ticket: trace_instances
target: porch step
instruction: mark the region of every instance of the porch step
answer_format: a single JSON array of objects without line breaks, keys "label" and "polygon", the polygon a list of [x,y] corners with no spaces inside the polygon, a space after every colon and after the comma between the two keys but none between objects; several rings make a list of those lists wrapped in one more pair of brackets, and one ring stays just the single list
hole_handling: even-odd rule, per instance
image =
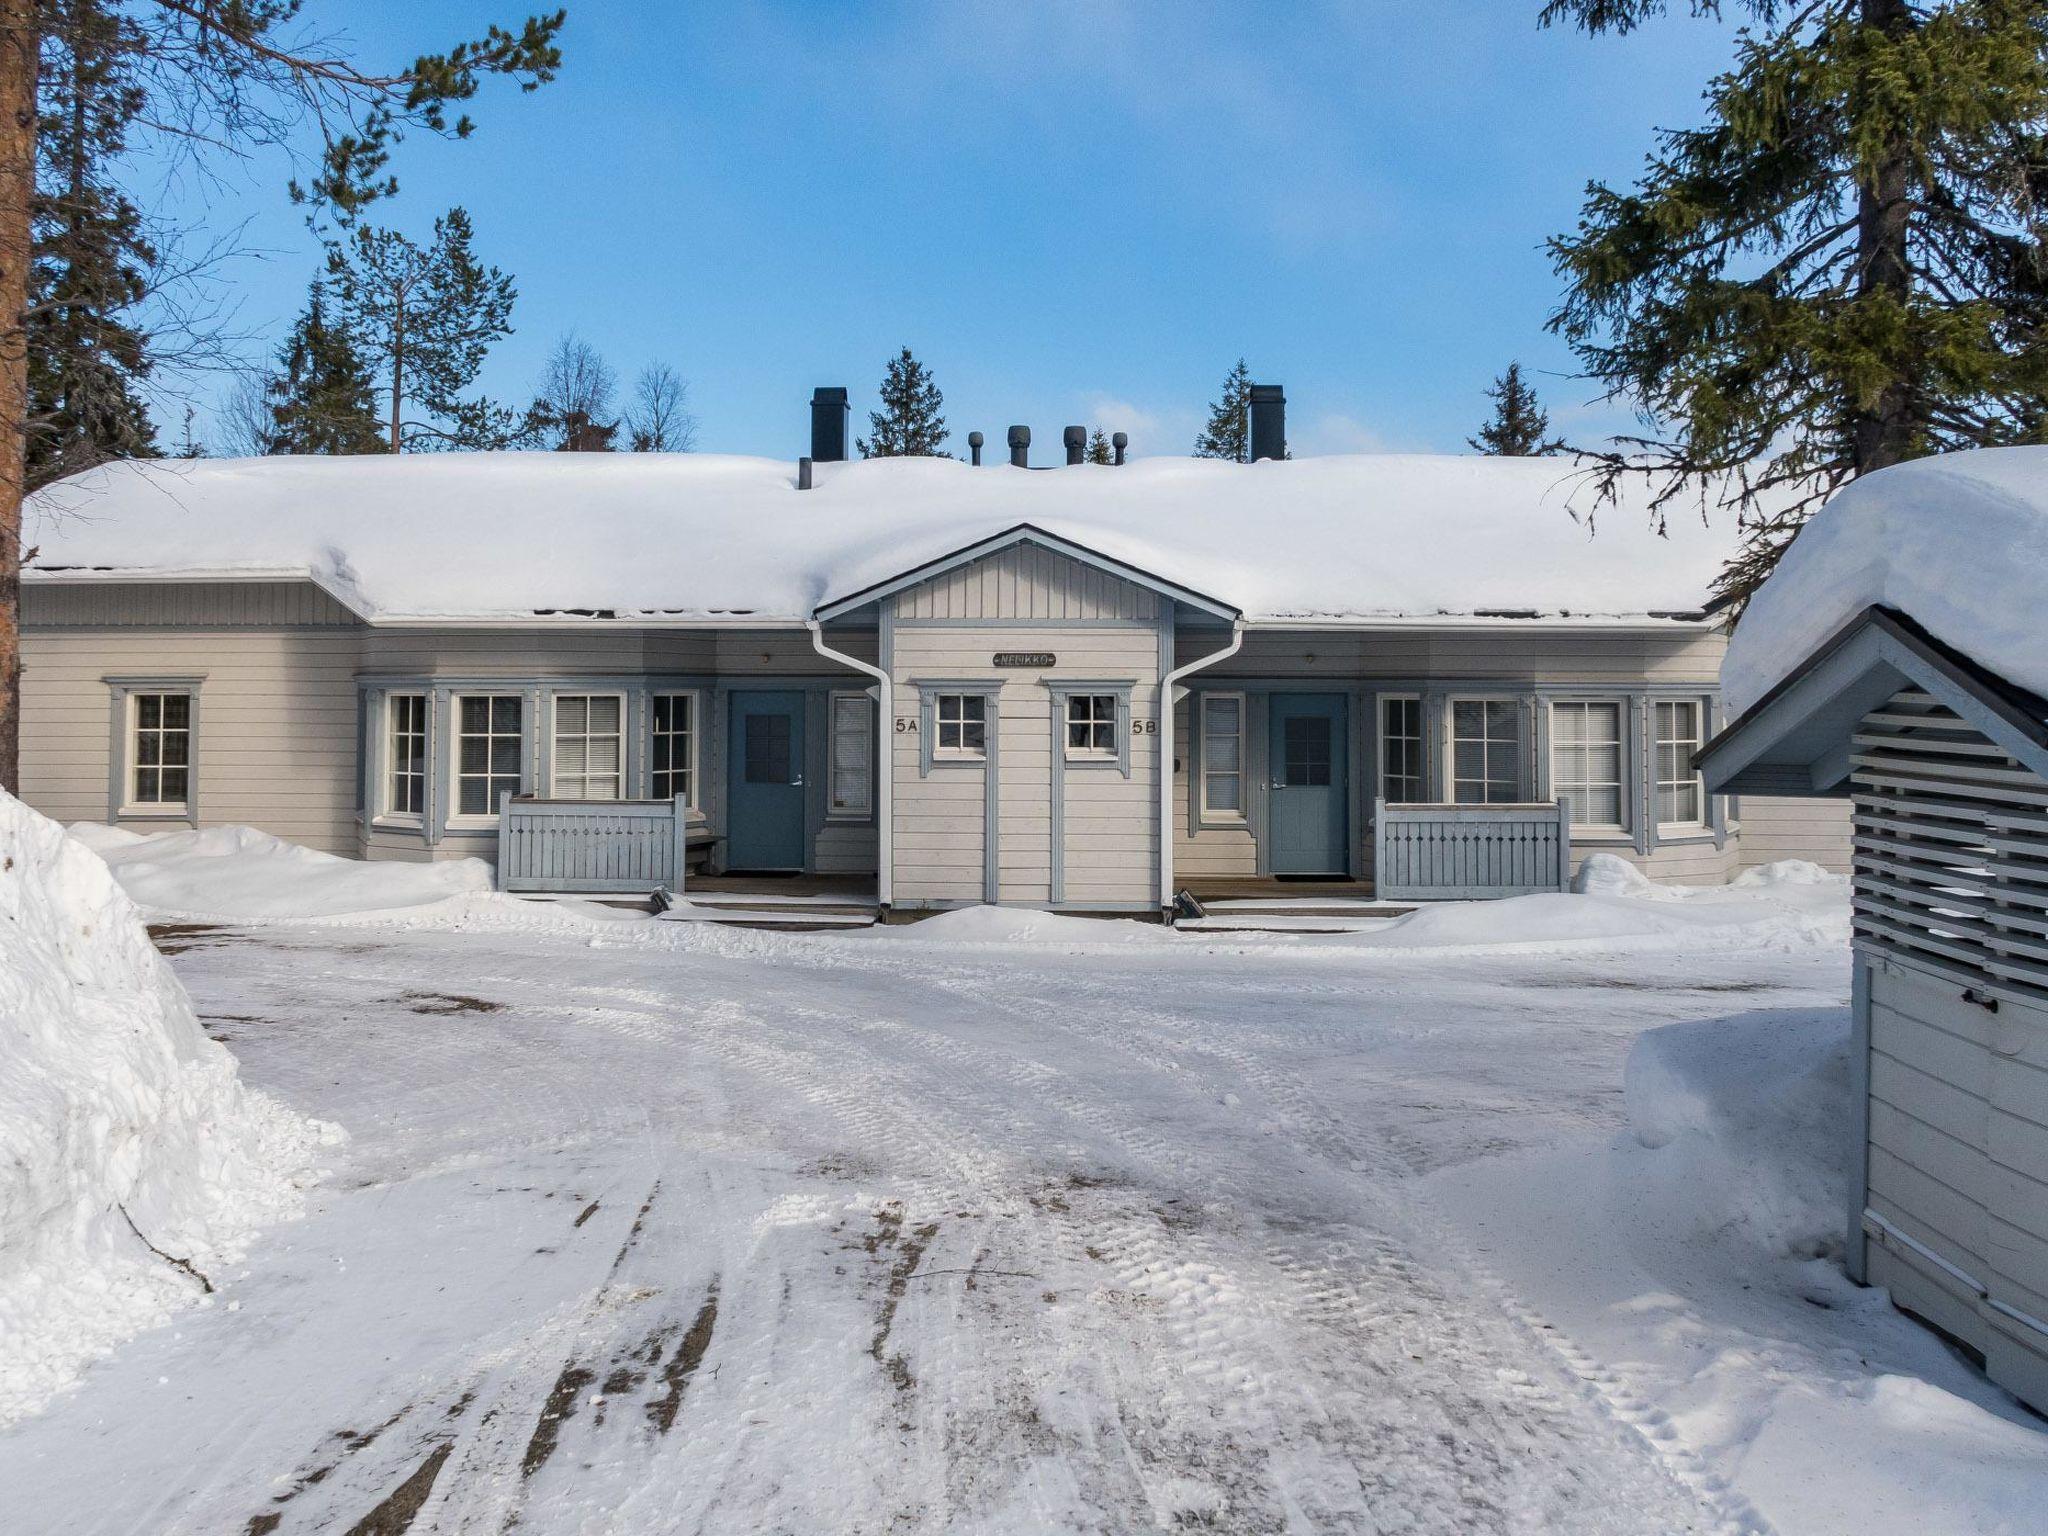
[{"label": "porch step", "polygon": [[691,922],[803,932],[873,926],[879,917],[876,904],[839,897],[767,895],[725,895],[691,896],[687,890],[681,896],[668,898],[656,915],[660,921]]}]

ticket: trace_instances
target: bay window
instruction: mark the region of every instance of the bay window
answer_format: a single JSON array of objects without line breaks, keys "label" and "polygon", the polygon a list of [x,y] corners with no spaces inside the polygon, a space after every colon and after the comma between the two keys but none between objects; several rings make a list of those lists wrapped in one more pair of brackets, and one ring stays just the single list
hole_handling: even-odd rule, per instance
[{"label": "bay window", "polygon": [[523,701],[519,695],[460,695],[454,700],[457,724],[456,755],[456,814],[467,817],[495,816],[502,793],[520,793],[522,786],[523,748]]},{"label": "bay window", "polygon": [[1423,701],[1415,696],[1383,696],[1380,701],[1380,766],[1379,797],[1389,804],[1426,803],[1430,798],[1426,775],[1424,748]]},{"label": "bay window", "polygon": [[1460,804],[1516,803],[1522,798],[1522,764],[1521,709],[1518,701],[1495,699],[1453,699],[1450,706],[1453,800]]},{"label": "bay window", "polygon": [[392,694],[386,703],[386,779],[384,813],[391,816],[416,818],[425,814],[428,752],[428,697],[423,694]]},{"label": "bay window", "polygon": [[653,695],[650,714],[650,794],[657,799],[671,799],[680,794],[688,804],[695,804],[696,697],[688,692]]},{"label": "bay window", "polygon": [[1658,821],[1662,826],[1695,827],[1705,824],[1706,801],[1702,780],[1693,766],[1693,758],[1701,744],[1702,706],[1696,701],[1666,701],[1653,704],[1656,732],[1656,804]]},{"label": "bay window", "polygon": [[1569,800],[1571,820],[1575,826],[1625,830],[1624,793],[1623,705],[1618,701],[1559,701],[1550,706],[1552,794]]},{"label": "bay window", "polygon": [[557,695],[553,699],[554,734],[551,757],[551,794],[562,799],[617,800],[623,797],[624,746],[623,739],[624,698],[617,694]]}]

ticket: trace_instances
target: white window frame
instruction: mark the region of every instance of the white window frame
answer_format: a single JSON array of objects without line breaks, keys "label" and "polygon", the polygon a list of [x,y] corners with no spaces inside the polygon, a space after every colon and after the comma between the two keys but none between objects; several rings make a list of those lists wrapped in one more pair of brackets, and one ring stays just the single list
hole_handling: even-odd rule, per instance
[{"label": "white window frame", "polygon": [[[944,762],[982,762],[986,760],[988,734],[991,724],[993,695],[979,692],[942,690],[934,692],[930,754],[932,760]],[[979,721],[982,727],[982,745],[976,749],[964,746],[967,700],[974,700],[981,710]],[[960,725],[962,742],[952,746],[943,745],[947,724]],[[956,704],[958,711],[949,721],[947,711],[948,704]]]},{"label": "white window frame", "polygon": [[1622,819],[1616,822],[1589,822],[1579,820],[1574,802],[1572,826],[1574,833],[1625,838],[1632,833],[1629,814],[1631,802],[1630,703],[1626,698],[1587,695],[1555,698],[1548,701],[1549,722],[1548,743],[1550,790],[1553,800],[1567,793],[1557,775],[1558,734],[1556,724],[1559,708],[1608,708],[1614,711],[1616,727],[1617,765],[1616,803]]},{"label": "white window frame", "polygon": [[[118,815],[125,818],[189,818],[195,797],[197,765],[197,689],[188,686],[144,684],[126,688],[123,700],[123,745],[122,778]],[[188,703],[186,725],[181,729],[186,741],[186,761],[183,765],[186,775],[185,794],[176,800],[139,801],[136,797],[137,773],[145,766],[155,766],[161,775],[163,764],[144,765],[139,762],[140,703],[143,698],[167,699],[181,697]],[[168,729],[160,725],[154,729],[161,740]]]},{"label": "white window frame", "polygon": [[1685,821],[1665,821],[1662,816],[1662,792],[1667,784],[1675,787],[1687,781],[1663,779],[1662,754],[1664,746],[1680,739],[1664,737],[1660,722],[1660,711],[1665,706],[1680,706],[1692,710],[1693,734],[1690,739],[1691,755],[1696,754],[1706,738],[1709,708],[1703,699],[1688,697],[1653,697],[1648,700],[1648,730],[1652,739],[1649,766],[1650,783],[1649,810],[1661,836],[1668,834],[1677,837],[1705,833],[1711,825],[1710,803],[1702,775],[1696,767],[1688,780],[1697,790],[1698,819]]},{"label": "white window frame", "polygon": [[[424,690],[394,690],[385,694],[381,724],[382,747],[376,819],[381,823],[415,827],[423,824],[432,791],[433,762],[432,751],[433,696]],[[398,733],[394,719],[399,703],[407,700],[417,700],[420,707],[420,728],[417,733],[421,742],[420,770],[420,810],[402,810],[396,804]]]},{"label": "white window frame", "polygon": [[[548,768],[549,794],[551,798],[566,798],[559,789],[561,732],[559,707],[564,700],[615,700],[618,705],[618,767],[613,775],[617,779],[618,793],[613,799],[624,800],[630,795],[631,779],[627,752],[629,708],[626,694],[616,690],[594,690],[563,689],[550,694],[548,708]],[[589,732],[586,719],[586,731],[573,738],[588,741],[606,738]],[[604,775],[590,773],[586,756],[585,772],[576,776],[586,780]],[[586,793],[573,798],[587,800],[592,798]]]},{"label": "white window frame", "polygon": [[519,741],[520,751],[519,787],[514,793],[524,793],[529,759],[528,750],[529,737],[534,728],[527,693],[517,688],[462,690],[449,695],[449,739],[446,751],[449,767],[450,802],[445,825],[456,828],[472,828],[496,826],[499,812],[495,803],[482,813],[462,811],[462,783],[465,778],[502,778],[499,774],[465,775],[461,767],[461,745],[466,736],[462,728],[462,708],[465,700],[510,698],[520,705]]},{"label": "white window frame", "polygon": [[[681,774],[687,783],[683,792],[686,806],[698,805],[699,766],[703,729],[701,689],[657,689],[649,693],[646,752],[648,793],[657,798],[673,798],[656,794],[655,778],[658,773]],[[662,730],[657,727],[655,713],[657,704],[663,700],[687,700],[689,721],[687,731]],[[670,769],[658,770],[654,763],[654,744],[658,738],[669,738],[672,746],[676,736],[682,736],[686,746],[684,765],[678,770],[672,753]]]},{"label": "white window frame", "polygon": [[[1117,694],[1112,691],[1091,692],[1084,689],[1066,693],[1062,707],[1062,743],[1065,760],[1072,762],[1116,762],[1121,754],[1119,733],[1121,725]],[[1091,737],[1102,726],[1107,725],[1108,743],[1102,746],[1075,746],[1071,738],[1075,724],[1088,725]],[[1091,701],[1087,720],[1075,720],[1075,703],[1083,700]],[[1093,707],[1093,702],[1107,702],[1108,712],[1106,720],[1097,714]]]},{"label": "white window frame", "polygon": [[[1523,803],[1529,791],[1532,744],[1529,739],[1528,716],[1523,695],[1474,693],[1454,695],[1446,699],[1443,712],[1442,735],[1444,750],[1443,788],[1447,803],[1486,804],[1504,804]],[[1459,704],[1508,704],[1514,709],[1518,768],[1514,801],[1458,802],[1458,787],[1456,715]],[[1479,782],[1490,782],[1490,773]]]},{"label": "white window frame", "polygon": [[[828,696],[828,716],[826,782],[827,821],[867,822],[873,819],[875,812],[877,765],[876,749],[877,703],[865,690],[834,690]],[[865,786],[864,803],[841,805],[836,802],[837,761],[843,706],[856,705],[861,737],[861,753]]]},{"label": "white window frame", "polygon": [[[1199,693],[1194,723],[1199,751],[1198,815],[1201,822],[1241,824],[1247,821],[1247,805],[1250,780],[1247,752],[1249,738],[1247,694],[1237,691],[1216,691]],[[1209,781],[1213,772],[1208,760],[1208,744],[1212,733],[1206,724],[1210,702],[1234,702],[1237,710],[1237,768],[1225,771],[1239,780],[1238,804],[1236,808],[1213,808],[1209,799]]]},{"label": "white window frame", "polygon": [[[1423,696],[1419,693],[1379,693],[1376,704],[1377,772],[1375,783],[1376,797],[1390,804],[1430,804],[1433,791],[1428,759],[1428,710]],[[1412,777],[1420,788],[1420,797],[1414,800],[1396,800],[1387,793],[1389,778],[1387,751],[1389,744],[1395,739],[1413,742],[1417,753],[1416,773]],[[1413,736],[1394,737],[1387,730],[1388,705],[1409,704],[1415,706],[1415,732]]]}]

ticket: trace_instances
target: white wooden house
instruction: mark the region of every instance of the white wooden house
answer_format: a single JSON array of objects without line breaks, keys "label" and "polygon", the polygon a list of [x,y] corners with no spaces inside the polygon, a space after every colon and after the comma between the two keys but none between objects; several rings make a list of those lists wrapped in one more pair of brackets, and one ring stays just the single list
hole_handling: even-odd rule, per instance
[{"label": "white wooden house", "polygon": [[1844,493],[1802,537],[1737,632],[1742,714],[1701,756],[1712,792],[1821,797],[1853,805],[1855,897],[1846,1267],[1981,1356],[1991,1377],[2037,1408],[2048,1412],[2048,701],[2039,692],[2048,652],[2048,450],[2000,450],[1886,471]]},{"label": "white wooden house", "polygon": [[[368,858],[497,857],[515,883],[573,889],[663,884],[686,856],[714,875],[779,871],[859,884],[892,912],[989,902],[1157,915],[1182,886],[1208,892],[1296,879],[1425,895],[1554,888],[1588,850],[1618,851],[1661,879],[1710,882],[1776,857],[1846,860],[1846,819],[1798,798],[1709,796],[1689,760],[1715,726],[1725,626],[1707,603],[1731,530],[1683,525],[1654,538],[1628,508],[1608,509],[1597,535],[1572,516],[1566,462],[1392,455],[1229,464],[1164,458],[1047,469],[915,459],[843,463],[844,393],[819,392],[810,459],[790,463],[709,455],[497,454],[119,464],[85,474],[35,498],[25,596],[24,796],[50,815],[142,828],[243,821],[311,846]],[[548,862],[571,831],[604,851],[590,869]]]}]

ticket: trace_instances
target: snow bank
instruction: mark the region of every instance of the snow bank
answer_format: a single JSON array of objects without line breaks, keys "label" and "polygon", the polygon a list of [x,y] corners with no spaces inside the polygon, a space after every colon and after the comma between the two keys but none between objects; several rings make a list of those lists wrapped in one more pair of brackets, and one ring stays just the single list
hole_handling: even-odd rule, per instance
[{"label": "snow bank", "polygon": [[1813,517],[1749,605],[1732,639],[1723,666],[1723,700],[1732,715],[1744,713],[1854,615],[1875,604],[1897,608],[1940,639],[2016,685],[2048,696],[2048,648],[2041,645],[2041,609],[2048,596],[2048,447],[1976,450],[1923,459],[1883,470],[1851,483]]},{"label": "snow bank", "polygon": [[1844,1219],[1848,1110],[1848,1018],[1837,1009],[1795,1015],[1755,1014],[1650,1029],[1637,1040],[1624,1068],[1624,1101],[1638,1155],[1629,1157],[1629,1176],[1641,1197],[1657,1204],[1666,1223],[1688,1239],[1739,1239],[1771,1256],[1813,1257],[1840,1252]]},{"label": "snow bank", "polygon": [[331,1130],[240,1084],[233,1056],[205,1036],[182,987],[154,950],[136,912],[99,857],[13,798],[0,792],[0,1425],[36,1410],[94,1356],[204,1294],[199,1279],[151,1253],[148,1244],[217,1279],[260,1226],[299,1214],[317,1147]]},{"label": "snow bank", "polygon": [[1572,460],[1406,455],[1333,456],[1254,464],[1163,457],[1044,473],[926,458],[819,465],[816,489],[797,492],[791,461],[713,455],[493,453],[128,462],[96,468],[37,493],[27,515],[40,558],[31,579],[88,579],[105,570],[310,576],[367,618],[518,617],[583,608],[685,620],[800,620],[818,605],[1026,522],[1268,619],[1305,616],[1420,617],[1530,611],[1590,618],[1698,611],[1736,539],[1731,520],[1669,519],[1668,537],[1652,536],[1648,506],[1634,490],[1602,514],[1597,538],[1571,512],[1587,496]]},{"label": "snow bank", "polygon": [[1090,947],[1171,940],[1173,932],[1156,923],[1076,916],[1019,908],[979,906],[939,913],[912,923],[869,930],[896,941],[929,944],[1063,944]]},{"label": "snow bank", "polygon": [[71,835],[99,853],[131,898],[155,915],[233,922],[371,915],[424,906],[493,888],[492,868],[483,860],[466,859],[421,863],[346,859],[296,845],[246,826],[225,826],[149,836],[82,822],[71,827]]}]

